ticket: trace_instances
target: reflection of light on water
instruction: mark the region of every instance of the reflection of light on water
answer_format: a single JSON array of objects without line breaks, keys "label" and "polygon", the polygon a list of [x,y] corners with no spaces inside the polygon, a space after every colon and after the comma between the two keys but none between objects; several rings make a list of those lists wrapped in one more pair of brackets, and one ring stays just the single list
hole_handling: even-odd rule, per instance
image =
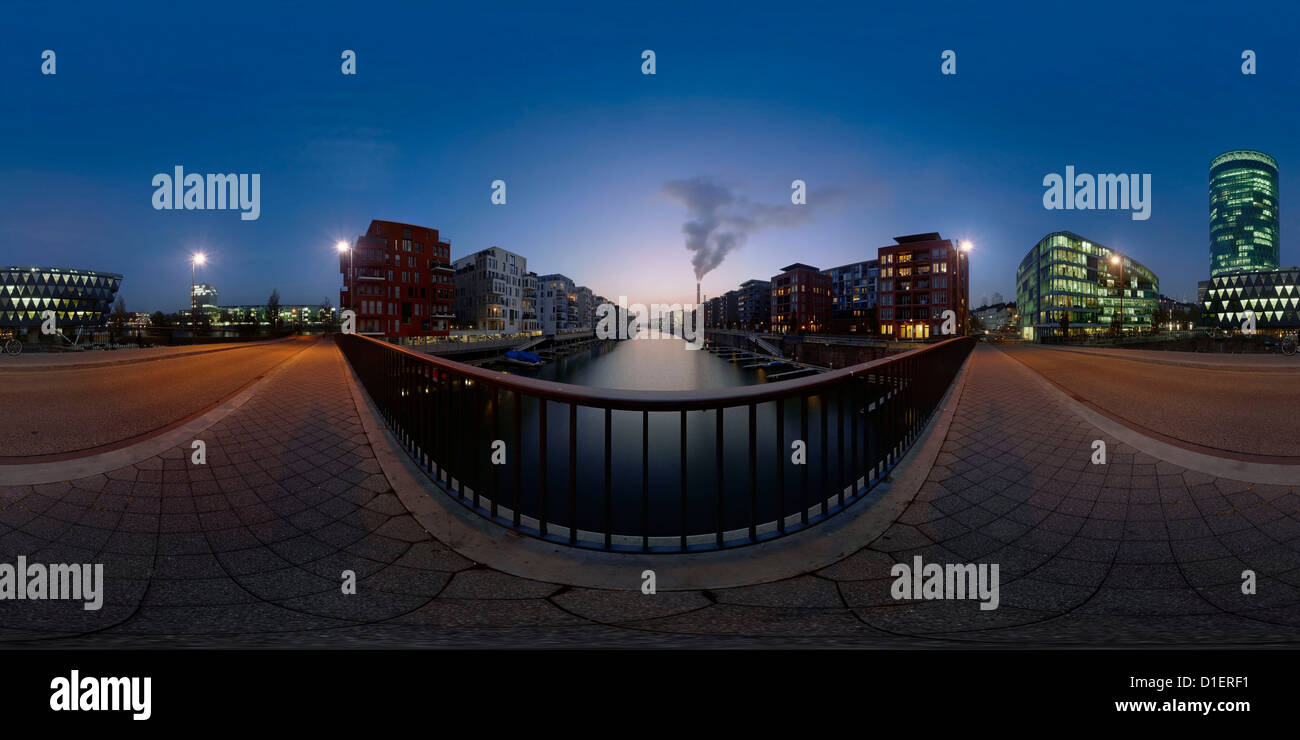
[{"label": "reflection of light on water", "polygon": [[763,382],[767,371],[740,367],[745,363],[730,363],[705,350],[688,350],[684,340],[672,335],[599,344],[571,355],[560,357],[538,368],[506,367],[500,369],[504,373],[593,387],[641,390],[686,390],[733,387]]}]

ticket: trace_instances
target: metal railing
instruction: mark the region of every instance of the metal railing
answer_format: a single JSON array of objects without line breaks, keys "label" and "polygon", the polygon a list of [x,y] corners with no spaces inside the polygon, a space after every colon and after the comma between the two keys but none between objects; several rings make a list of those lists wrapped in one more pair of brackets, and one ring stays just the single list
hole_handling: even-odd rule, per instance
[{"label": "metal railing", "polygon": [[414,352],[360,335],[336,335],[341,349],[396,438],[443,492],[486,518],[529,535],[574,546],[609,550],[690,551],[752,544],[807,528],[847,508],[883,481],[924,428],[976,341],[963,336],[875,361],[806,378],[725,389],[684,391],[637,391],[585,387],[504,374]]}]

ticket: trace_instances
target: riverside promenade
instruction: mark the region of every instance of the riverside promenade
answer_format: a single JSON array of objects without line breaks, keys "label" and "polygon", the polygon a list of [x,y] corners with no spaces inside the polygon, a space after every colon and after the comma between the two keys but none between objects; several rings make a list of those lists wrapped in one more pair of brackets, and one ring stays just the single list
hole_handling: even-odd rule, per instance
[{"label": "riverside promenade", "polygon": [[[1007,352],[983,344],[975,349],[924,443],[931,456],[911,456],[898,471],[876,534],[847,548],[836,562],[750,586],[667,590],[683,555],[665,562],[660,592],[645,596],[631,567],[624,590],[575,585],[571,579],[511,575],[532,567],[521,537],[500,530],[497,558],[519,551],[520,567],[497,567],[466,557],[456,530],[428,526],[431,507],[456,507],[452,502],[411,498],[410,483],[390,471],[399,452],[378,428],[333,340],[306,340],[271,370],[200,415],[181,415],[152,438],[65,461],[21,460],[0,466],[0,562],[101,563],[106,567],[104,606],[89,612],[77,601],[0,601],[0,640],[5,647],[258,646],[295,647],[859,647],[1274,645],[1300,642],[1300,502],[1286,466],[1210,460],[1191,450],[1153,445],[1071,397]],[[996,563],[1001,569],[999,608],[983,611],[975,600],[904,601],[892,598],[890,567],[917,557],[928,563]],[[0,415],[7,426],[34,412],[8,403]],[[1094,439],[1107,443],[1107,464],[1091,464]],[[206,464],[191,464],[193,439],[206,445]],[[1242,594],[1243,570],[1256,574],[1256,593]],[[341,592],[343,571],[356,574],[356,594]],[[176,358],[121,366],[120,371],[186,361]],[[757,550],[745,577],[765,571]],[[1257,470],[1272,483],[1247,480]],[[0,369],[0,383],[18,376]],[[867,516],[871,507],[841,517]]]}]

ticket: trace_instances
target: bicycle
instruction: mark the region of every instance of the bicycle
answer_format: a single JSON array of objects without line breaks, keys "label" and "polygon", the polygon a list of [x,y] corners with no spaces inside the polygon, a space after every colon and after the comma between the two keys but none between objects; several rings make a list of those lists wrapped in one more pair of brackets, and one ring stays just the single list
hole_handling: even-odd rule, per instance
[{"label": "bicycle", "polygon": [[21,354],[22,350],[22,342],[16,338],[11,336],[5,338],[3,342],[3,349],[4,353],[13,356]]},{"label": "bicycle", "polygon": [[1284,355],[1289,356],[1294,356],[1297,352],[1298,346],[1300,346],[1300,334],[1294,331],[1285,333],[1281,339],[1281,350]]}]

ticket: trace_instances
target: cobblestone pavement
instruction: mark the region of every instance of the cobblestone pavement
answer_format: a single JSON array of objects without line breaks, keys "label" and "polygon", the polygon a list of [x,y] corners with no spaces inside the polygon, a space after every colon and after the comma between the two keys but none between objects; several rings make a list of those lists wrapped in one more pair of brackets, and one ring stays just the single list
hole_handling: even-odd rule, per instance
[{"label": "cobblestone pavement", "polygon": [[[573,588],[510,576],[467,560],[427,534],[400,504],[376,462],[348,393],[345,364],[333,343],[321,342],[297,357],[245,405],[206,431],[207,466],[189,465],[187,447],[105,475],[55,484],[0,488],[0,562],[94,562],[106,565],[106,601],[101,611],[83,611],[80,602],[0,601],[0,640],[8,645],[145,646],[624,646],[628,647],[1072,645],[1201,644],[1272,644],[1296,641],[1300,625],[1300,498],[1291,489],[1215,479],[1135,453],[1078,418],[1016,362],[992,347],[978,347],[942,452],[917,498],[877,540],[833,566],[779,582],[743,588],[652,595]],[[889,567],[918,555],[928,563],[997,562],[1001,576],[999,608],[983,612],[976,601],[894,601]],[[1092,440],[1109,444],[1109,464],[1090,465]],[[1246,568],[1258,574],[1258,594],[1244,596],[1239,585]],[[358,595],[340,593],[340,572],[357,573]]]}]

